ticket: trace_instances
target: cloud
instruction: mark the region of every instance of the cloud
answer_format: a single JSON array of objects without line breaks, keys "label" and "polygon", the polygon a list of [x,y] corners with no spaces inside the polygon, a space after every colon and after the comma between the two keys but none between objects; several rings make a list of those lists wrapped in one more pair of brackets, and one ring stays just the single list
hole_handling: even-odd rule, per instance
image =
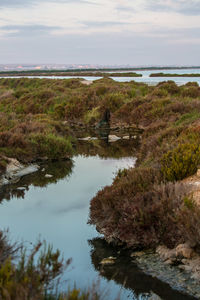
[{"label": "cloud", "polygon": [[130,6],[121,5],[117,5],[115,9],[122,12],[128,12],[129,13],[136,12],[136,9]]},{"label": "cloud", "polygon": [[15,37],[20,36],[22,37],[31,36],[37,35],[38,36],[46,34],[52,32],[53,30],[57,30],[61,29],[61,27],[55,26],[36,25],[35,25],[6,25],[8,26],[4,26],[0,27],[0,29],[1,31],[6,33],[6,36],[11,36]]},{"label": "cloud", "polygon": [[0,7],[3,8],[12,8],[23,7],[32,6],[47,2],[50,3],[67,3],[84,4],[95,4],[94,2],[85,0],[0,0]]},{"label": "cloud", "polygon": [[189,0],[191,1],[185,0],[147,0],[146,5],[145,5],[147,10],[163,12],[174,12],[182,14],[191,16],[200,15],[200,1],[198,0]]},{"label": "cloud", "polygon": [[90,27],[103,27],[116,26],[120,26],[129,24],[131,23],[126,22],[110,21],[86,21],[82,22],[82,24],[87,26]]}]

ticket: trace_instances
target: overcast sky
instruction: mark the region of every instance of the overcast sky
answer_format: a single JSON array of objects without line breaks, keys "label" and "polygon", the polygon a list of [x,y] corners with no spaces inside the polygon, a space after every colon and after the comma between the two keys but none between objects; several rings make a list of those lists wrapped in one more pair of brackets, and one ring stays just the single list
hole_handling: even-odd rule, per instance
[{"label": "overcast sky", "polygon": [[123,64],[138,65],[174,65],[200,65],[200,0],[0,0],[0,63],[30,63],[39,64],[43,63],[86,64],[100,64],[119,65]]}]

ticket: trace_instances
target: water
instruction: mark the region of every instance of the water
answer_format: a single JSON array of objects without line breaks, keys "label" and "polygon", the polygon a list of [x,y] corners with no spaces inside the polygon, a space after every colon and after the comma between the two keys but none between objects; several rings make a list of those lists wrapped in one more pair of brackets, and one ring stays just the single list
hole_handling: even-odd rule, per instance
[{"label": "water", "polygon": [[[73,161],[66,161],[44,164],[38,172],[24,177],[17,183],[10,186],[6,186],[0,193],[1,204],[0,211],[0,228],[5,229],[9,228],[11,241],[23,241],[28,248],[37,241],[38,237],[54,245],[54,248],[60,249],[66,259],[72,257],[72,263],[63,277],[62,289],[66,289],[69,284],[73,287],[75,281],[78,287],[85,288],[100,278],[100,289],[104,290],[108,290],[109,295],[108,300],[114,300],[120,291],[122,300],[128,299],[147,300],[151,291],[161,296],[165,300],[188,300],[192,298],[183,295],[178,292],[172,290],[169,286],[150,276],[144,274],[134,265],[130,263],[130,258],[124,257],[114,266],[109,266],[103,273],[100,267],[100,261],[105,257],[116,254],[117,249],[113,249],[106,244],[94,227],[87,224],[89,212],[90,199],[103,187],[112,183],[113,178],[118,169],[130,166],[134,166],[136,160],[132,157],[126,156],[117,159],[112,157],[113,149],[120,149],[124,153],[122,147],[117,142],[110,145],[103,145],[102,149],[98,150],[101,156],[96,155],[91,156],[90,151],[82,149],[82,153],[86,155],[78,155],[73,158]],[[45,174],[52,174],[51,178],[45,177]],[[129,149],[129,153],[133,156],[133,151]]]},{"label": "water", "polygon": [[[198,69],[194,69],[190,68],[192,69],[178,69],[164,70],[166,69],[160,70],[140,71],[136,71],[136,73],[142,74],[142,77],[110,77],[116,81],[123,82],[131,82],[129,81],[143,82],[151,85],[155,85],[160,82],[169,80],[173,80],[175,82],[179,85],[182,85],[192,81],[197,82],[200,86],[200,77],[150,77],[148,76],[152,73],[161,73],[159,72],[174,74],[190,74],[194,73],[196,74],[200,74],[200,68]],[[76,78],[80,78],[80,77],[86,80],[93,81],[100,79],[102,77],[97,77],[77,76],[25,76],[23,77],[32,78],[39,78],[44,79],[42,78],[55,79],[65,79]],[[13,76],[9,78],[21,78],[21,76]],[[125,71],[120,71],[124,73],[127,72]],[[5,78],[2,76],[0,76],[0,78]],[[5,77],[8,78],[10,77]]]},{"label": "water", "polygon": [[[60,178],[51,183],[47,184],[47,180],[44,176],[46,172],[43,173],[43,177],[44,182],[42,182],[42,173],[32,175],[33,184],[30,184],[31,176],[26,179],[22,180],[20,186],[14,188],[14,192],[9,195],[9,192],[5,193],[7,199],[12,198],[10,201],[3,201],[0,210],[0,228],[3,229],[9,228],[11,241],[24,241],[27,246],[37,241],[39,235],[49,243],[51,243],[63,253],[65,258],[73,258],[70,271],[65,274],[65,280],[70,278],[65,287],[69,284],[73,287],[75,280],[79,286],[83,288],[93,281],[98,279],[98,272],[95,271],[91,263],[90,252],[90,246],[87,241],[92,239],[98,235],[94,227],[87,225],[90,200],[96,193],[100,189],[107,184],[111,184],[114,174],[118,169],[134,165],[135,158],[109,159],[102,159],[97,156],[92,157],[76,156],[73,160],[73,167],[66,162],[66,176],[62,178],[65,172],[63,166],[63,173],[59,174]],[[113,298],[121,289],[111,282],[108,289],[112,292]],[[57,177],[57,172],[51,167],[47,172],[53,175],[54,170]],[[107,285],[106,280],[102,280],[102,286]],[[24,193],[22,198],[20,195],[24,186]],[[16,197],[18,189],[19,193],[18,197]],[[11,194],[16,194],[13,198]]]}]

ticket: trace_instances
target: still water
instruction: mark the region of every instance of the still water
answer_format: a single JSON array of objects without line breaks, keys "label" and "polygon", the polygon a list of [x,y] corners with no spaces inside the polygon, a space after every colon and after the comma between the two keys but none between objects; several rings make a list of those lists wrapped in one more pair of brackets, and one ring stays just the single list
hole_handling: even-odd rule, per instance
[{"label": "still water", "polygon": [[[158,73],[163,72],[161,73],[180,74],[200,74],[200,68],[198,69],[194,69],[190,68],[192,69],[178,69],[164,70],[166,69],[160,70],[140,71],[136,71],[136,73],[142,74],[142,77],[111,77],[113,80],[121,82],[127,82],[131,81],[142,82],[152,85],[156,85],[158,83],[163,81],[172,80],[178,84],[176,85],[182,85],[187,83],[188,82],[197,82],[200,86],[200,77],[150,77],[148,76],[152,73]],[[29,76],[25,76],[23,77],[34,78],[38,78],[59,79],[80,78],[80,77],[86,80],[93,81],[100,79],[102,77],[97,77],[77,76]],[[11,78],[19,78],[21,77],[13,76]],[[120,71],[124,73],[127,72],[131,72],[129,71]],[[3,78],[3,76],[0,77],[1,78]]]},{"label": "still water", "polygon": [[[7,199],[11,197],[10,201],[3,200],[0,209],[0,228],[9,228],[10,234],[10,238],[14,241],[24,241],[27,246],[36,241],[40,237],[51,243],[63,253],[65,258],[73,258],[71,266],[65,276],[65,280],[70,278],[65,287],[69,284],[73,287],[75,280],[78,286],[83,288],[94,281],[98,279],[98,273],[92,265],[90,255],[91,247],[88,242],[98,235],[94,227],[88,225],[89,202],[99,189],[112,182],[112,178],[119,168],[123,168],[134,165],[135,158],[109,159],[102,159],[97,156],[91,157],[77,156],[73,158],[73,165],[67,162],[63,162],[61,174],[57,174],[59,166],[54,165],[51,169],[46,168],[38,174],[32,175],[33,184],[29,175],[29,181],[27,185],[26,179],[22,180],[20,186],[14,188],[13,193],[7,193]],[[109,285],[109,289],[113,297],[121,288],[111,282]],[[46,171],[51,175],[62,178],[55,178],[55,182],[48,183],[45,177]],[[106,280],[102,280],[102,285],[107,285]],[[20,193],[24,190],[24,193]]]},{"label": "still water", "polygon": [[[41,166],[40,171],[31,175],[22,178],[19,183],[6,187],[1,191],[0,222],[0,228],[9,229],[11,241],[23,241],[28,248],[37,241],[38,238],[45,239],[49,243],[53,244],[54,248],[60,249],[66,259],[71,258],[73,259],[71,264],[64,276],[61,288],[65,289],[69,285],[73,287],[75,281],[78,287],[85,288],[93,282],[100,280],[100,289],[108,291],[108,300],[114,300],[120,294],[122,300],[128,299],[143,300],[149,299],[152,290],[164,299],[181,300],[193,299],[172,290],[169,286],[150,276],[145,275],[134,265],[130,266],[130,261],[124,258],[113,267],[107,269],[107,273],[102,273],[99,267],[99,262],[105,257],[115,254],[111,248],[104,242],[94,227],[87,224],[89,213],[89,209],[90,199],[104,186],[112,183],[112,179],[119,168],[134,166],[135,162],[135,158],[126,156],[119,159],[108,157],[76,155],[72,161],[66,161],[51,163]],[[122,287],[126,277],[126,286]],[[53,176],[44,176],[48,174]]]}]

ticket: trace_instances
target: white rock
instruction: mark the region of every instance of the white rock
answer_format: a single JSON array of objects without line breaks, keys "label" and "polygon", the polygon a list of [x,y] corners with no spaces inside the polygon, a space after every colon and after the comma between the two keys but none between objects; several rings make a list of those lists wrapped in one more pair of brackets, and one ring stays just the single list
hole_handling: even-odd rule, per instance
[{"label": "white rock", "polygon": [[124,141],[125,140],[129,140],[131,138],[128,136],[123,136]]},{"label": "white rock", "polygon": [[109,143],[110,142],[114,142],[121,139],[121,138],[115,135],[109,135],[108,138]]},{"label": "white rock", "polygon": [[78,138],[78,140],[87,141],[91,140],[91,137],[87,137],[83,138]]},{"label": "white rock", "polygon": [[102,259],[102,262],[101,260],[100,264],[105,265],[114,264],[116,259],[116,258],[111,256],[111,257],[106,258]]},{"label": "white rock", "polygon": [[45,174],[45,178],[52,178],[54,176],[50,174]]},{"label": "white rock", "polygon": [[198,169],[196,174],[199,178],[200,176],[200,169]]}]

